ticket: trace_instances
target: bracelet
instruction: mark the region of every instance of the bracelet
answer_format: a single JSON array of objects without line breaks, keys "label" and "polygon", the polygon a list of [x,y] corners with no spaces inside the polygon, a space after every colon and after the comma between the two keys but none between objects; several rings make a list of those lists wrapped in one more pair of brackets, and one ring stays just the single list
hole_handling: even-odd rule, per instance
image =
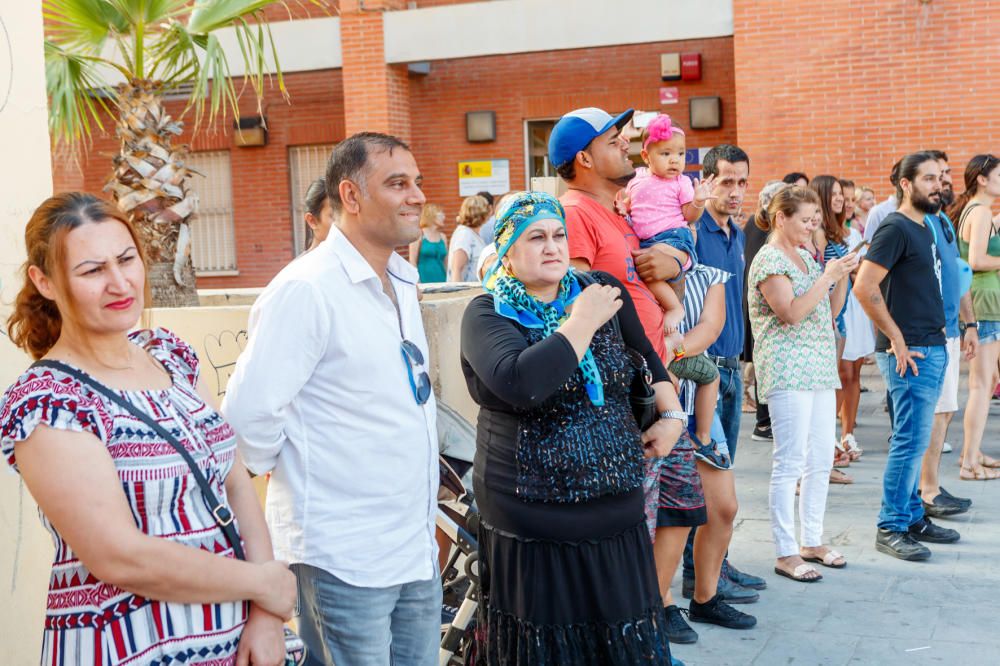
[{"label": "bracelet", "polygon": [[698,206],[692,199],[691,204],[691,205],[697,209],[702,210],[704,209],[706,204],[704,203],[700,206]]},{"label": "bracelet", "polygon": [[674,349],[674,361],[680,360],[685,357],[686,353],[683,345],[680,345]]}]

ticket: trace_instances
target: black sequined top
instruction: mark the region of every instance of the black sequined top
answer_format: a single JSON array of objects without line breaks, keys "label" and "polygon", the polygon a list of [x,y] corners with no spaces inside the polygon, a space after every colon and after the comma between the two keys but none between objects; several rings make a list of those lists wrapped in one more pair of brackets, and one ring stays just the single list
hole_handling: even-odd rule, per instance
[{"label": "black sequined top", "polygon": [[640,486],[643,474],[642,444],[629,404],[629,389],[640,355],[645,358],[655,381],[667,381],[666,370],[649,343],[627,291],[609,274],[594,272],[596,281],[622,288],[623,306],[619,312],[620,337],[608,323],[596,333],[590,346],[604,383],[605,405],[598,407],[589,401],[575,352],[567,339],[558,332],[544,339],[540,333],[495,313],[492,295],[479,296],[470,303],[462,323],[462,366],[471,395],[481,408],[478,422],[475,473],[488,487],[529,501],[575,502],[628,492]]}]

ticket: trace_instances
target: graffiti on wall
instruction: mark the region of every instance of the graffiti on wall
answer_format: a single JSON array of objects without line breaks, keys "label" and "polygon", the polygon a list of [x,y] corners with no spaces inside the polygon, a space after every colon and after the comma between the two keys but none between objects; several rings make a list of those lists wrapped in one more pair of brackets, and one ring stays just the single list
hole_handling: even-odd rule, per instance
[{"label": "graffiti on wall", "polygon": [[232,331],[224,330],[217,335],[211,334],[206,335],[203,344],[206,359],[215,371],[217,395],[221,396],[225,394],[228,382],[235,369],[237,358],[247,345],[247,330]]}]

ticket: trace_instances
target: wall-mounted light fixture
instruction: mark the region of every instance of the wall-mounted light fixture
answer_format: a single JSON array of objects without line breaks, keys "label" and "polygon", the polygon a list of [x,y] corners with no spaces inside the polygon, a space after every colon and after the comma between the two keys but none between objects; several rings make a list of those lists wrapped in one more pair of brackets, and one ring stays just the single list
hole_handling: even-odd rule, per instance
[{"label": "wall-mounted light fixture", "polygon": [[466,121],[467,141],[472,142],[488,142],[496,140],[496,115],[494,111],[477,111],[466,113]]},{"label": "wall-mounted light fixture", "polygon": [[721,111],[721,98],[717,96],[710,97],[692,97],[689,101],[689,105],[690,125],[691,129],[716,129],[720,128],[722,124]]},{"label": "wall-mounted light fixture", "polygon": [[239,147],[265,146],[267,143],[267,137],[266,120],[261,116],[251,116],[249,117],[241,117],[237,120],[234,120],[234,145]]},{"label": "wall-mounted light fixture", "polygon": [[678,53],[663,53],[660,57],[661,80],[666,81],[675,81],[681,79],[681,55]]}]

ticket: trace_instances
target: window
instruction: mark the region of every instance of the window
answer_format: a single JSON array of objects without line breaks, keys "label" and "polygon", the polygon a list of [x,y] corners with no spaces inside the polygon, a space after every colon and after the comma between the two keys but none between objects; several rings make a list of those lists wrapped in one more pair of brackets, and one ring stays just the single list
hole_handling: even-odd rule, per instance
[{"label": "window", "polygon": [[536,177],[556,176],[555,168],[550,164],[548,157],[548,141],[556,120],[533,120],[525,122],[527,158],[526,163],[527,171],[525,185],[525,189],[530,189],[531,178]]},{"label": "window", "polygon": [[194,174],[190,185],[199,197],[197,213],[191,224],[192,246],[192,260],[197,275],[232,275],[237,274],[232,198],[231,167],[229,150],[191,153],[187,160],[188,166],[204,176]]},{"label": "window", "polygon": [[324,176],[328,159],[335,144],[316,145],[289,147],[293,233],[293,248],[294,256],[301,254],[308,246],[311,240],[305,217],[306,212],[304,202],[306,192],[310,184],[316,179]]}]

